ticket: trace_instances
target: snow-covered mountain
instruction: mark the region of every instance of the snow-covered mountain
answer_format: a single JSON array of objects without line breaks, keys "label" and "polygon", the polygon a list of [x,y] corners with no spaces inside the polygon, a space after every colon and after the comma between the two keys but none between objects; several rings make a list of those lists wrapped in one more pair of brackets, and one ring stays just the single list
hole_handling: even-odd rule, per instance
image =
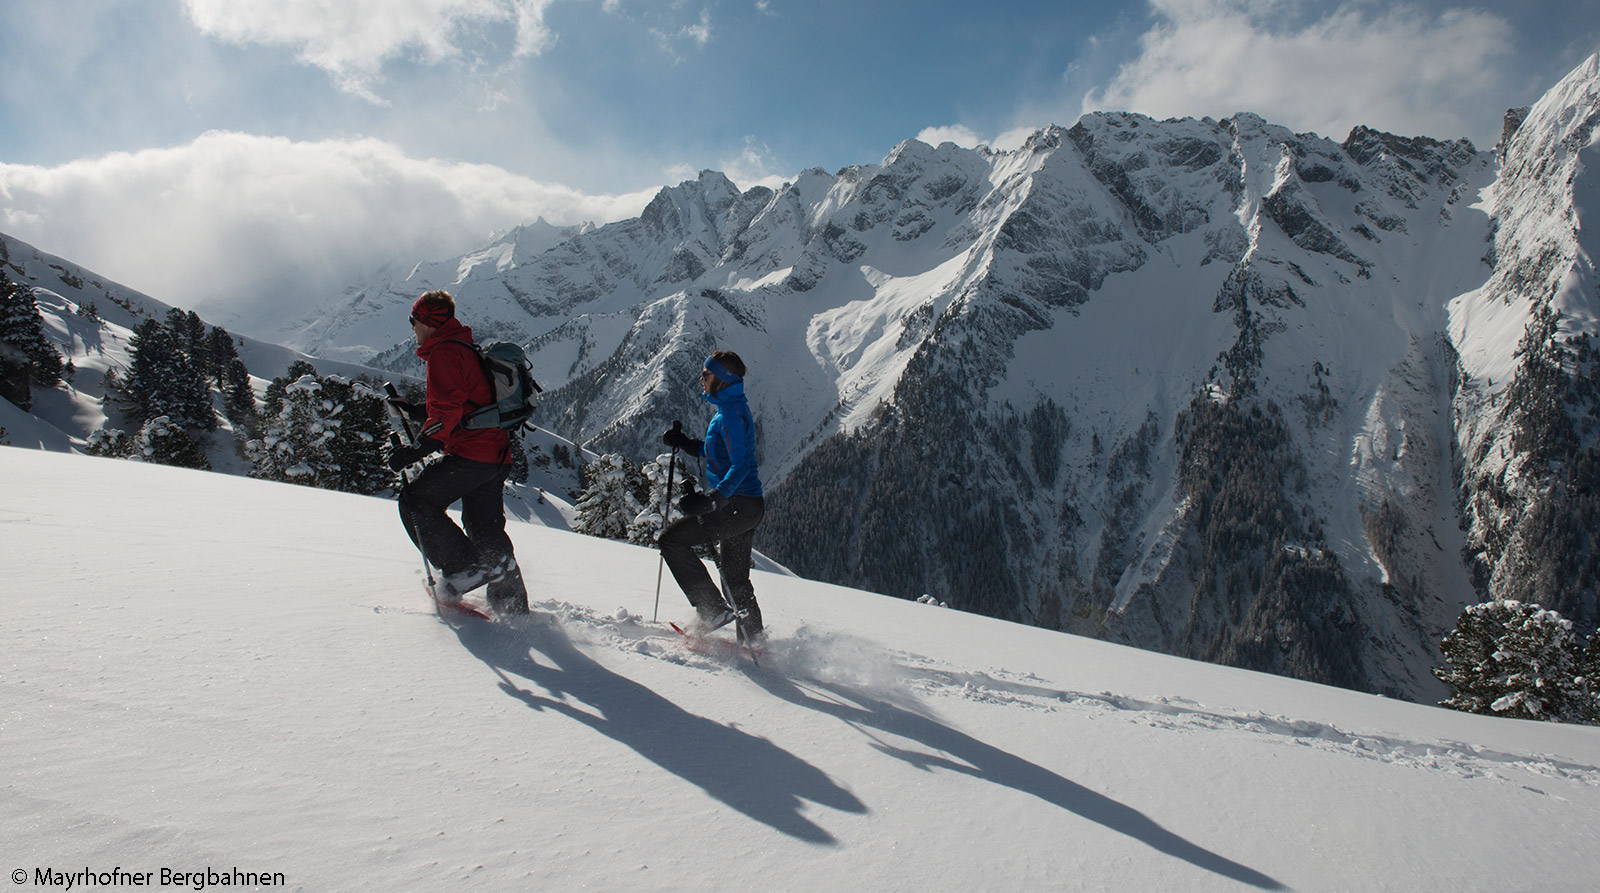
[{"label": "snow-covered mountain", "polygon": [[1495,230],[1492,246],[1493,274],[1450,304],[1450,339],[1460,354],[1461,383],[1454,402],[1467,547],[1478,586],[1500,597],[1540,603],[1580,622],[1587,632],[1600,622],[1600,361],[1594,338],[1600,334],[1600,283],[1595,264],[1600,244],[1600,55],[1590,58],[1530,108],[1510,113],[1499,178],[1486,195]]},{"label": "snow-covered mountain", "polygon": [[652,623],[655,551],[526,523],[508,525],[533,592],[534,614],[508,623],[446,625],[430,610],[410,544],[385,500],[151,465],[0,447],[1,699],[5,766],[0,828],[19,887],[111,888],[113,870],[184,889],[254,887],[238,870],[290,890],[1023,890],[1578,891],[1593,888],[1594,829],[1600,821],[1600,728],[1479,716],[1180,659],[761,571],[755,581],[775,638],[760,668],[733,654],[691,652],[664,624],[690,614],[675,592]]},{"label": "snow-covered mountain", "polygon": [[1600,200],[1592,171],[1597,70],[1592,58],[1529,110],[1511,115],[1499,150],[1357,129],[1341,142],[1291,131],[1246,113],[1218,121],[1102,113],[1038,132],[1016,152],[903,142],[879,164],[804,173],[783,188],[741,190],[715,171],[662,191],[639,217],[597,228],[523,227],[469,254],[356,286],[316,319],[294,321],[282,334],[307,351],[414,373],[404,309],[426,288],[450,288],[477,334],[526,342],[547,392],[539,423],[596,449],[649,458],[673,418],[695,426],[708,415],[694,384],[703,356],[724,346],[746,358],[770,500],[758,547],[803,575],[911,598],[926,593],[960,608],[1177,654],[1422,700],[1436,699],[1437,643],[1465,605],[1498,594],[1530,598],[1560,610],[1587,632],[1600,623],[1600,508],[1594,501],[1596,365],[1588,344],[1600,312],[1584,217]]},{"label": "snow-covered mountain", "polygon": [[[461,284],[470,281],[493,283],[506,271],[523,264],[589,227],[555,227],[541,219],[492,238],[485,246],[450,261],[412,263],[396,273],[393,264],[373,272],[370,281],[349,286],[332,312],[302,319],[271,317],[269,323],[254,329],[272,341],[296,345],[313,355],[364,362],[385,348],[391,348],[405,329],[396,334],[395,319],[403,320],[418,295],[434,288],[461,288]],[[486,300],[491,286],[474,308],[476,325],[494,330],[502,336],[524,341],[530,335],[523,326],[524,314],[509,293],[500,294],[501,301]]]}]

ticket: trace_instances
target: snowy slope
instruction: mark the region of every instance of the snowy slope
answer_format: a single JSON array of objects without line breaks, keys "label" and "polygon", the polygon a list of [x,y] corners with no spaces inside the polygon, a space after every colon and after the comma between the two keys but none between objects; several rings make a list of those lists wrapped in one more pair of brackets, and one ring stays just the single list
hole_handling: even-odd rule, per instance
[{"label": "snowy slope", "polygon": [[[8,570],[0,601],[0,732],[7,763],[0,819],[9,867],[23,872],[198,871],[281,872],[290,890],[575,889],[951,890],[1002,889],[1590,890],[1595,832],[1600,826],[1600,729],[1479,717],[1170,657],[788,577],[756,575],[776,641],[759,669],[740,657],[693,654],[652,616],[655,553],[535,525],[511,525],[536,612],[518,623],[448,625],[427,609],[415,560],[387,502],[228,476],[0,447],[0,560]],[[663,593],[662,620],[686,616],[680,595]]]}]

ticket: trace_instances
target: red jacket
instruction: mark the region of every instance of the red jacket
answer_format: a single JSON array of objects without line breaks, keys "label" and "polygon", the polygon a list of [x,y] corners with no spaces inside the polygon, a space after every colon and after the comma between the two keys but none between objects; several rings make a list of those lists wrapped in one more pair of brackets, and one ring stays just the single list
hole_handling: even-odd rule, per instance
[{"label": "red jacket", "polygon": [[427,419],[421,433],[443,443],[445,452],[470,460],[503,464],[511,462],[508,433],[498,428],[468,430],[459,427],[464,417],[474,410],[493,402],[492,391],[475,352],[470,348],[450,341],[473,342],[471,330],[452,317],[417,348],[416,353],[426,364],[426,401]]}]

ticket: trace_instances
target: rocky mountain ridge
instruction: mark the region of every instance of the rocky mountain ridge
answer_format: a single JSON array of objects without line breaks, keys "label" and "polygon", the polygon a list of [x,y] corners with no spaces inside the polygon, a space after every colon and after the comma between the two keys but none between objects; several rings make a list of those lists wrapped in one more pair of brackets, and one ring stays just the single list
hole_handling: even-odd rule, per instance
[{"label": "rocky mountain ridge", "polygon": [[694,386],[703,356],[725,346],[747,358],[770,506],[757,546],[801,574],[912,598],[927,593],[953,606],[1163,651],[1415,699],[1435,699],[1436,644],[1464,605],[1492,596],[1538,597],[1592,630],[1600,547],[1592,537],[1596,362],[1590,344],[1600,313],[1585,214],[1595,207],[1596,60],[1592,58],[1535,105],[1507,116],[1507,138],[1497,149],[1356,128],[1341,143],[1244,114],[1219,121],[1102,113],[1038,132],[1014,152],[905,141],[878,164],[804,172],[779,189],[741,189],[715,171],[661,191],[639,217],[601,227],[523,227],[470,254],[358,286],[284,337],[310,352],[413,372],[404,308],[427,287],[450,288],[477,334],[528,344],[546,393],[539,424],[595,448],[645,459],[673,418],[695,427],[709,414]]}]

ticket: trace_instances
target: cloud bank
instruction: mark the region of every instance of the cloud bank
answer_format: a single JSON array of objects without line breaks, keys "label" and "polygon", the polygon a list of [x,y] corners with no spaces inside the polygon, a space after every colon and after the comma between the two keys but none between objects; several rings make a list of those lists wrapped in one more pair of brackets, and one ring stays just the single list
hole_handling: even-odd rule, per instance
[{"label": "cloud bank", "polygon": [[374,102],[383,102],[372,89],[385,62],[408,57],[430,64],[462,56],[468,47],[484,39],[489,31],[511,26],[513,57],[537,54],[555,39],[545,22],[545,12],[554,0],[408,0],[402,4],[387,0],[183,0],[184,7],[195,27],[208,36],[233,43],[288,47],[297,50],[299,61],[327,71],[341,89]]},{"label": "cloud bank", "polygon": [[543,217],[553,224],[604,223],[638,215],[655,191],[602,197],[535,181],[493,166],[412,158],[388,142],[370,139],[305,142],[213,130],[182,146],[113,154],[52,167],[0,164],[0,230],[172,304],[201,312],[210,322],[237,325],[247,333],[254,318],[288,319],[394,259],[444,258],[480,245],[494,232]]},{"label": "cloud bank", "polygon": [[1090,90],[1083,100],[1083,112],[1107,109],[1136,111],[1156,117],[1225,116],[1248,110],[1273,122],[1340,140],[1358,123],[1405,134],[1452,138],[1467,136],[1486,149],[1496,139],[1500,108],[1469,119],[1470,112],[1504,89],[1514,43],[1514,31],[1504,19],[1484,11],[1456,9],[1432,13],[1410,4],[1385,4],[1351,0],[1311,20],[1301,17],[1304,5],[1263,0],[1149,0],[1156,22],[1139,40],[1139,51],[1103,89]]}]

